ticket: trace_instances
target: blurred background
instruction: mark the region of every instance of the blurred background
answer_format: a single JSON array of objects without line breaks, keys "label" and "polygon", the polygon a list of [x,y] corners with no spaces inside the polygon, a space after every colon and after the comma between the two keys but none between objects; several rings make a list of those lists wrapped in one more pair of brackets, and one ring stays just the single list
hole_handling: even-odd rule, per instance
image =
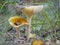
[{"label": "blurred background", "polygon": [[[20,3],[21,1],[21,5],[25,5],[23,4],[29,5],[27,4],[32,5],[39,5],[43,4],[44,6],[43,10],[39,13],[32,16],[32,19],[31,24],[32,22],[31,26],[32,24],[31,29],[36,35],[37,33],[38,38],[42,39],[43,40],[49,39],[54,40],[60,40],[60,0],[0,0],[0,45],[10,45],[8,44],[12,45],[11,44],[9,41],[6,41],[7,36],[9,39],[8,40],[11,38],[8,36],[7,35],[8,31],[12,28],[11,27],[8,21],[9,18],[16,15],[17,16],[21,15],[22,16],[25,18],[26,18],[26,16],[20,12],[15,9],[15,5],[16,3]],[[13,28],[12,30],[14,30]],[[23,28],[23,30],[24,30],[24,29]]]}]

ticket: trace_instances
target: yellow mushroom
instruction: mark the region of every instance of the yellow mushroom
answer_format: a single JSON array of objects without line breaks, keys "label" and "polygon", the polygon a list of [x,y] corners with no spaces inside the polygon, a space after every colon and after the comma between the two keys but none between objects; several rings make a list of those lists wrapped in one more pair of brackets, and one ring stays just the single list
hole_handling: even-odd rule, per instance
[{"label": "yellow mushroom", "polygon": [[[43,9],[43,5],[37,5],[37,6],[27,6],[22,11],[27,16],[27,20],[29,23],[30,24],[29,26],[28,25],[26,31],[27,31],[27,34],[26,34],[29,39],[30,31],[31,31],[31,26],[30,25],[31,25],[31,17],[32,17],[32,15],[33,15],[40,12]],[[27,30],[28,30],[28,31]],[[27,35],[28,34],[28,35]]]},{"label": "yellow mushroom", "polygon": [[12,17],[8,20],[11,26],[12,25],[14,27],[18,27],[24,25],[29,25],[26,19],[23,18],[19,16],[16,16]]},{"label": "yellow mushroom", "polygon": [[16,34],[17,32],[16,37],[19,38],[20,36],[20,32],[19,27],[25,25],[29,25],[29,24],[26,19],[23,18],[19,16],[16,16],[9,18],[9,20],[8,20],[11,26],[15,27],[16,29]]},{"label": "yellow mushroom", "polygon": [[39,40],[35,39],[34,41],[33,39],[32,45],[43,45],[45,43],[41,40]]},{"label": "yellow mushroom", "polygon": [[26,16],[31,18],[32,15],[38,13],[43,9],[43,5],[38,5],[36,6],[26,6],[22,11]]},{"label": "yellow mushroom", "polygon": [[30,17],[34,14],[38,13],[43,9],[43,5],[36,5],[28,6],[24,6],[17,4],[16,3],[16,8],[17,10],[22,12],[28,17]]},{"label": "yellow mushroom", "polygon": [[21,6],[17,4],[16,6],[18,10],[22,11],[27,17],[27,20],[29,24],[30,25],[26,27],[26,34],[25,34],[27,37],[28,38],[30,34],[31,28],[31,21],[32,15],[33,15],[40,12],[43,8],[43,5],[31,6]]}]

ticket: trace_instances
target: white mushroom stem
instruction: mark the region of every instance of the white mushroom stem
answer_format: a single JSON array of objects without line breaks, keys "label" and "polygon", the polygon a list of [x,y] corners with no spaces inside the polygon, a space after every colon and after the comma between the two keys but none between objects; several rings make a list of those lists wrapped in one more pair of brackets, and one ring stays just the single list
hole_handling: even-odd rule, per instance
[{"label": "white mushroom stem", "polygon": [[31,18],[27,18],[27,20],[29,24],[29,25],[26,26],[25,36],[26,35],[27,36],[27,40],[29,40],[29,36],[31,31]]},{"label": "white mushroom stem", "polygon": [[20,32],[19,28],[16,28],[16,38],[19,39],[20,37]]}]

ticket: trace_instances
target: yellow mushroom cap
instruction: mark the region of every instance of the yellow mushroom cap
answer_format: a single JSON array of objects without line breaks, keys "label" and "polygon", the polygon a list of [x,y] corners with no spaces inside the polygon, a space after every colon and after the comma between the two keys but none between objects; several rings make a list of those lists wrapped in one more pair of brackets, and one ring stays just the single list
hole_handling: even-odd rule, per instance
[{"label": "yellow mushroom cap", "polygon": [[24,25],[29,25],[26,19],[23,18],[19,16],[15,16],[10,18],[8,19],[10,20],[8,20],[11,26],[12,25],[14,27],[18,27]]},{"label": "yellow mushroom cap", "polygon": [[32,45],[43,45],[45,43],[41,40],[39,40],[35,39],[34,41],[33,39]]},{"label": "yellow mushroom cap", "polygon": [[36,6],[25,6],[24,10],[23,8],[23,13],[29,17],[30,17],[34,14],[38,13],[43,9],[43,5],[38,5]]},{"label": "yellow mushroom cap", "polygon": [[43,9],[44,5],[36,5],[28,6],[24,6],[17,4],[16,3],[16,7],[17,11],[21,11],[22,12],[28,17],[30,17],[34,14],[38,13]]}]

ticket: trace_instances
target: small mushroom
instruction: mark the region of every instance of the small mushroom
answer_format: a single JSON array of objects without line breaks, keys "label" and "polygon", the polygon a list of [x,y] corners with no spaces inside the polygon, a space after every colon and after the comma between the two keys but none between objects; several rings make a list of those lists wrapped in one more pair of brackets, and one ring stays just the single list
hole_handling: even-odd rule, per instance
[{"label": "small mushroom", "polygon": [[44,43],[44,41],[35,39],[35,40],[32,41],[32,45],[43,45]]},{"label": "small mushroom", "polygon": [[9,18],[9,20],[8,20],[11,26],[15,27],[16,29],[16,38],[19,38],[20,36],[20,32],[19,27],[25,25],[29,25],[29,24],[26,19],[23,18],[19,16],[16,16]]},{"label": "small mushroom", "polygon": [[35,6],[25,6],[25,7],[22,11],[26,16],[31,18],[32,15],[38,13],[43,9],[43,5],[39,5]]},{"label": "small mushroom", "polygon": [[27,16],[27,20],[29,24],[29,26],[26,26],[26,34],[25,34],[27,37],[28,38],[31,31],[31,21],[32,15],[38,13],[43,9],[43,5],[31,6],[23,6],[16,4],[17,9],[21,11]]}]

